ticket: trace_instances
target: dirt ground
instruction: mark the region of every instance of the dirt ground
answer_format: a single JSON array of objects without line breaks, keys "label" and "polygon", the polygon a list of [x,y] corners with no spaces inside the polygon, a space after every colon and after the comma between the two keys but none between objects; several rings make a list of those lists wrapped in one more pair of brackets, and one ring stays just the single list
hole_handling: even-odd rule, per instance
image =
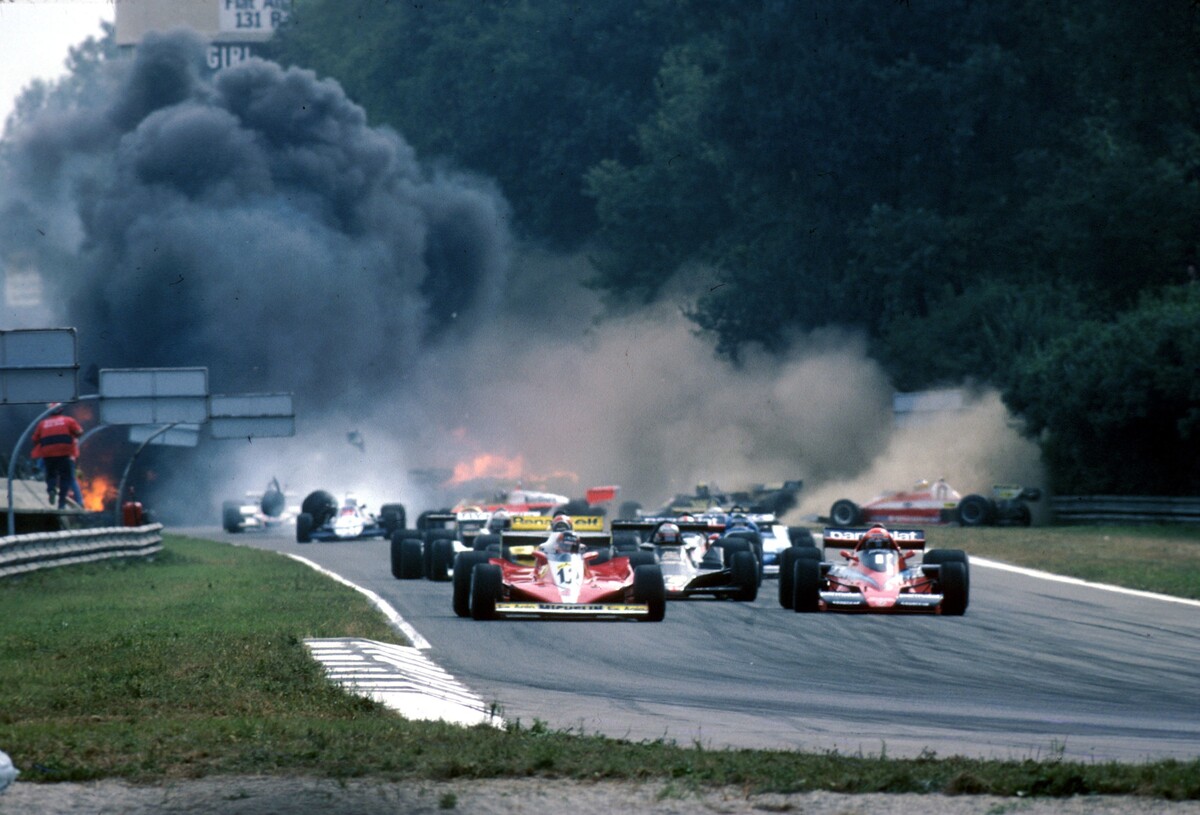
[{"label": "dirt ground", "polygon": [[306,778],[233,777],[182,781],[141,787],[118,781],[49,784],[17,783],[0,795],[0,815],[156,815],[176,813],[194,815],[395,815],[399,813],[468,813],[478,815],[609,815],[616,812],[680,815],[790,813],[809,815],[1000,815],[1007,812],[1016,815],[1146,815],[1150,813],[1200,815],[1200,801],[1178,803],[1126,797],[1090,797],[1066,799],[1034,799],[969,796],[816,793],[749,795],[737,789],[710,790],[698,794],[659,783],[589,783],[545,779],[394,783],[365,780],[336,781]]}]

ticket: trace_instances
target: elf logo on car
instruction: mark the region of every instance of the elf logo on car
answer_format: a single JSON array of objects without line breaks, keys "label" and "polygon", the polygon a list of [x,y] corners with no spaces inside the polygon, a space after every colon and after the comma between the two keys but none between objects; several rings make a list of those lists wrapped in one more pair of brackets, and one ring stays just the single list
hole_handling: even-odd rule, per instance
[{"label": "elf logo on car", "polygon": [[603,527],[603,518],[599,516],[577,516],[572,518],[572,525],[576,531],[602,531]]}]

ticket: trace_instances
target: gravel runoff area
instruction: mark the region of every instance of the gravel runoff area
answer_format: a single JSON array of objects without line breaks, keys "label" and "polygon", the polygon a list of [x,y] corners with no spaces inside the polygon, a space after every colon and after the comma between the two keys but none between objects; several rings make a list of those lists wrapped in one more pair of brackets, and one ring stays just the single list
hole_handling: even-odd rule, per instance
[{"label": "gravel runoff area", "polygon": [[733,788],[693,792],[661,783],[585,782],[542,778],[449,782],[386,782],[358,779],[343,781],[307,778],[249,777],[218,777],[141,786],[110,780],[89,783],[15,784],[0,795],[0,815],[221,815],[396,815],[400,813],[468,813],[475,815],[611,815],[615,812],[660,813],[675,815],[794,813],[805,815],[997,815],[1002,812],[1017,815],[1142,815],[1153,813],[1200,815],[1200,801],[1173,802],[1131,797],[1084,797],[1064,799],[892,794],[847,795],[824,792],[749,795]]}]

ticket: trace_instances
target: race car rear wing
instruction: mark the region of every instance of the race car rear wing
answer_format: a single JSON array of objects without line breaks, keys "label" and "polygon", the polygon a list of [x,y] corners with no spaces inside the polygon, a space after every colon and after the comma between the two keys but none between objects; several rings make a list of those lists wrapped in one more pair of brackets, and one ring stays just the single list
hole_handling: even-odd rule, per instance
[{"label": "race car rear wing", "polygon": [[[824,528],[823,533],[823,546],[827,548],[834,547],[844,549],[853,549],[870,528]],[[915,529],[889,529],[889,533],[900,548],[920,551],[925,549],[925,536],[923,530]]]},{"label": "race car rear wing", "polygon": [[[547,540],[550,534],[553,520],[550,516],[518,515],[511,518],[510,527],[502,533],[502,545],[510,547],[533,547]],[[603,531],[603,516],[569,516],[573,530],[585,547],[590,549],[610,547],[612,542],[611,535]],[[518,550],[517,554],[524,554],[524,551]]]},{"label": "race car rear wing", "polygon": [[669,522],[677,525],[682,533],[719,534],[725,530],[725,524],[710,520],[680,521],[674,517],[666,516],[662,517],[649,517],[636,520],[613,520],[610,525],[611,532],[636,532],[642,540],[648,540],[652,534],[661,524]]}]

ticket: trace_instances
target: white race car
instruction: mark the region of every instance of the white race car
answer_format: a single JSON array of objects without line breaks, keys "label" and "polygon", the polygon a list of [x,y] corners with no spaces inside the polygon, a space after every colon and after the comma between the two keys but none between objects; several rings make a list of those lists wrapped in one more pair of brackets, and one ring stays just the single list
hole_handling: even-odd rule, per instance
[{"label": "white race car", "polygon": [[237,533],[253,529],[267,529],[293,523],[300,512],[300,507],[288,504],[288,497],[276,478],[272,479],[262,493],[248,492],[244,501],[232,500],[223,502],[222,511],[222,525],[226,532]]}]

